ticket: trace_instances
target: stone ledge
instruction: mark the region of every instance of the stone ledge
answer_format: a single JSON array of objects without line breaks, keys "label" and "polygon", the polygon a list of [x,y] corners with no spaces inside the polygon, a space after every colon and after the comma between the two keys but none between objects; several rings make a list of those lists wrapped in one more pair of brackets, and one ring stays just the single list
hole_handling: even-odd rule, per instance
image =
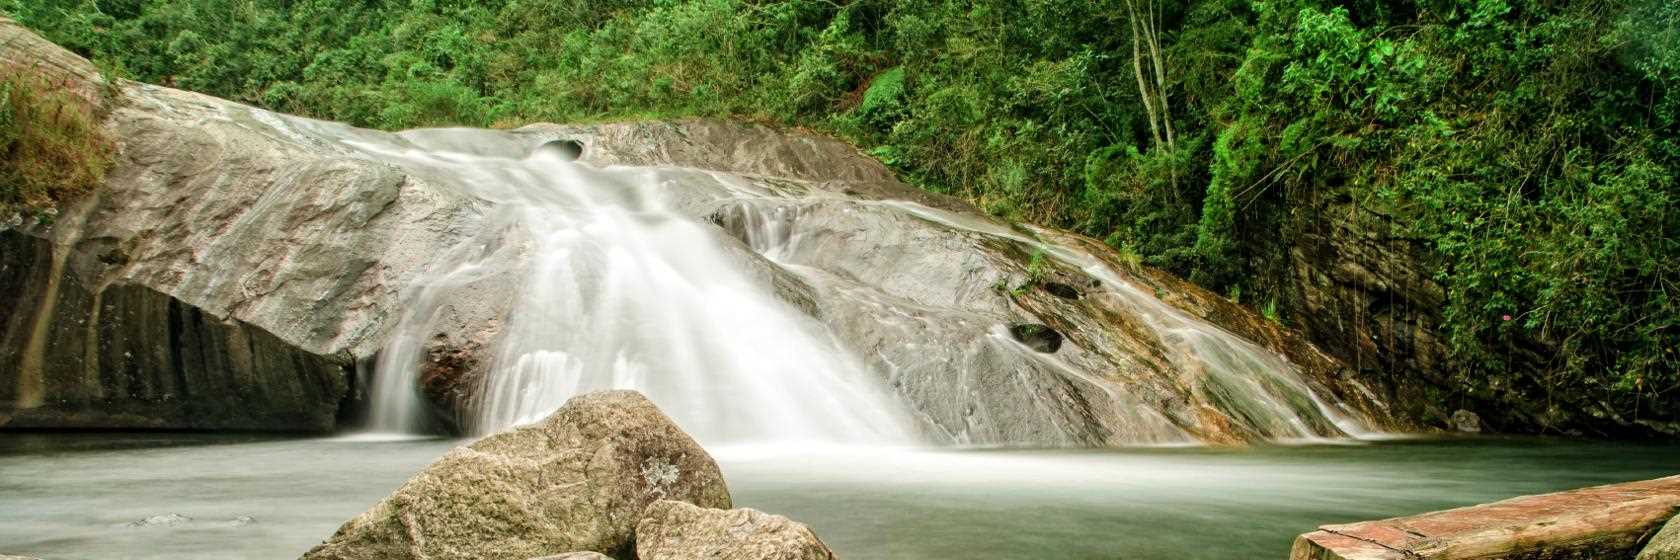
[{"label": "stone ledge", "polygon": [[1297,538],[1291,551],[1290,560],[1497,560],[1534,559],[1557,560],[1603,560],[1632,559],[1649,536],[1680,510],[1680,475],[1657,479],[1592,487],[1550,494],[1519,497],[1493,503],[1391,519],[1326,526]]}]

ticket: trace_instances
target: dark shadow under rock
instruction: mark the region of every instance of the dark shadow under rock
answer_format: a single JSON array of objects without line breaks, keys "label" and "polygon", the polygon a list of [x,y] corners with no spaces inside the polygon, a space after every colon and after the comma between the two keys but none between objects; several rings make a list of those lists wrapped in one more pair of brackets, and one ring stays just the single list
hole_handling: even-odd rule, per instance
[{"label": "dark shadow under rock", "polygon": [[1010,334],[1016,340],[1039,352],[1046,353],[1055,353],[1062,345],[1063,337],[1060,333],[1043,324],[1016,324],[1009,327]]},{"label": "dark shadow under rock", "polygon": [[1048,282],[1041,284],[1041,289],[1052,295],[1063,299],[1076,300],[1080,298],[1081,294],[1077,289],[1070,285],[1058,282]]}]

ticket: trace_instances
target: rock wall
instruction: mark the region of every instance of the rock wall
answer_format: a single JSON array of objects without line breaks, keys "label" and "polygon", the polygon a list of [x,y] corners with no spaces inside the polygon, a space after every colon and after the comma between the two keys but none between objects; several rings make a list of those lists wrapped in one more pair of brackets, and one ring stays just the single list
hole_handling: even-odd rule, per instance
[{"label": "rock wall", "polygon": [[1320,201],[1315,211],[1302,214],[1314,219],[1292,225],[1300,235],[1292,241],[1287,264],[1290,274],[1284,286],[1289,296],[1282,301],[1293,325],[1321,348],[1386,389],[1382,399],[1404,407],[1403,415],[1445,426],[1452,409],[1437,407],[1425,393],[1444,384],[1450,369],[1447,344],[1435,333],[1445,296],[1442,287],[1434,280],[1435,264],[1423,242],[1405,237],[1402,227],[1390,217],[1348,198]]},{"label": "rock wall", "polygon": [[334,428],[339,409],[354,394],[353,363],[377,355],[403,285],[424,267],[434,247],[449,245],[459,229],[473,225],[471,200],[412,180],[404,174],[273,126],[283,117],[210,97],[137,83],[106,84],[89,63],[0,17],[0,63],[44,73],[68,89],[101,101],[109,114],[104,126],[118,143],[118,156],[102,189],[63,209],[51,223],[28,223],[3,233],[5,305],[0,314],[6,337],[0,347],[0,424],[15,428],[118,427],[327,431]]},{"label": "rock wall", "polygon": [[353,362],[347,354],[323,355],[302,350],[249,323],[222,320],[140,284],[91,285],[63,261],[73,257],[98,259],[92,254],[56,255],[47,241],[13,232],[0,232],[0,307],[12,310],[0,325],[0,363],[15,364],[14,373],[0,385],[0,428],[119,428],[328,431],[336,427],[341,405],[351,393]]}]

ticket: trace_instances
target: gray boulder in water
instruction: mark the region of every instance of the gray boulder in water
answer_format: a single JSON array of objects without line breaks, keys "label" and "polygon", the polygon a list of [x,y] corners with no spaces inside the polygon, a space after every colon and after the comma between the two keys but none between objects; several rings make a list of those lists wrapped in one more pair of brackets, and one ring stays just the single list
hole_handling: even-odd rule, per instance
[{"label": "gray boulder in water", "polygon": [[683,500],[711,507],[730,507],[730,498],[720,470],[708,454],[641,394],[629,391],[608,391],[577,396],[544,420],[454,449],[371,509],[346,523],[329,539],[304,555],[304,560],[433,560],[461,558],[522,560],[567,551],[595,551],[622,558],[629,557],[635,523],[646,506],[661,499]]},{"label": "gray boulder in water", "polygon": [[836,556],[807,526],[779,515],[774,515],[747,508],[725,510],[705,508],[678,501],[662,500],[648,507],[636,529],[636,552],[639,560],[832,560]]}]

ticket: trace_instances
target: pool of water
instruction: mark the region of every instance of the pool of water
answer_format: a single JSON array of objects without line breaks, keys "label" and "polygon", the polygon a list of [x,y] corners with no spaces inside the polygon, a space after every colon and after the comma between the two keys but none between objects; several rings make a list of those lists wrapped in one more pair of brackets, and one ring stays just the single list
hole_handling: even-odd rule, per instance
[{"label": "pool of water", "polygon": [[[1404,440],[1346,445],[1265,446],[1242,449],[1162,448],[1093,451],[714,448],[737,504],[786,515],[811,525],[844,559],[1061,558],[1107,560],[1285,558],[1293,536],[1321,524],[1403,515],[1548,491],[1680,473],[1680,446],[1529,439],[1478,439]],[[0,552],[51,558],[295,558],[460,441],[442,440],[374,441],[165,434],[0,433]]]}]

